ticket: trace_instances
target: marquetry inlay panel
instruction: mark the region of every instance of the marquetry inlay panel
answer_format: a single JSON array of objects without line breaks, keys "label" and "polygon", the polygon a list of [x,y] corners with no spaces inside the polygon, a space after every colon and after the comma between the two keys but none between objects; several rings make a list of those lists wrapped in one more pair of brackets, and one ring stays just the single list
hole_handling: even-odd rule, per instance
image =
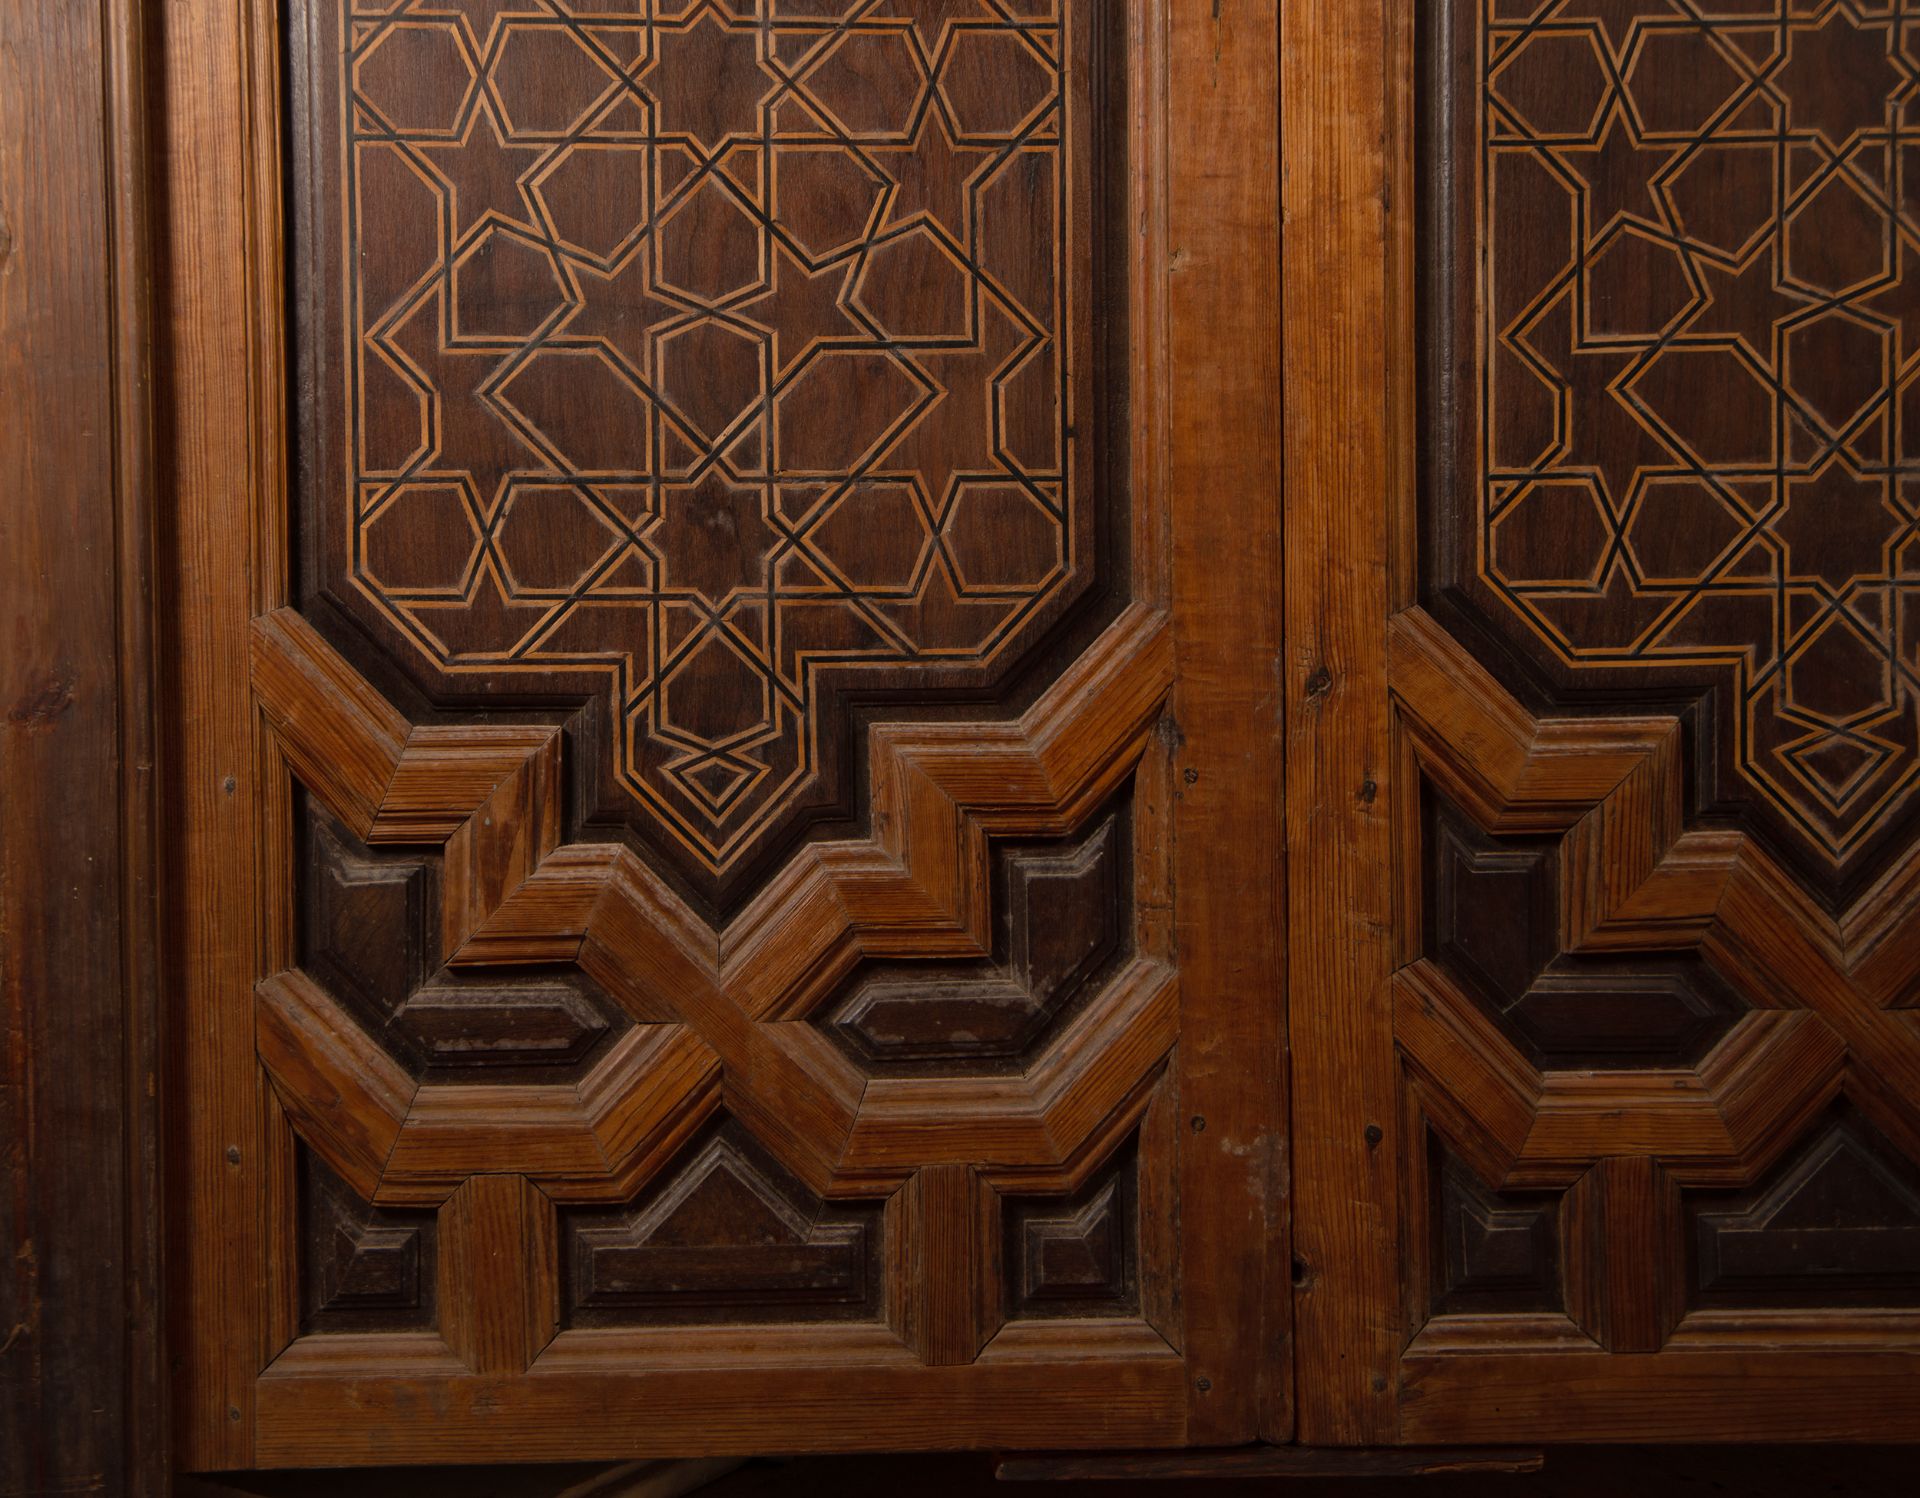
[{"label": "marquetry inlay panel", "polygon": [[1123,475],[1106,457],[1106,340],[1121,328],[1102,163],[1115,120],[1098,117],[1116,8],[1067,0],[660,3],[337,0],[312,7],[304,275],[316,374],[305,489],[311,605],[323,620],[337,609],[440,702],[593,701],[579,728],[588,813],[635,829],[695,891],[733,892],[744,866],[801,823],[858,816],[849,796],[857,728],[845,699],[995,689],[1097,583]]},{"label": "marquetry inlay panel", "polygon": [[1455,0],[1451,35],[1434,43],[1457,132],[1434,183],[1438,333],[1429,400],[1441,433],[1436,470],[1474,495],[1429,527],[1430,602],[1465,610],[1578,695],[1627,688],[1680,702],[1703,686],[1717,695],[1695,718],[1703,804],[1743,802],[1816,881],[1845,894],[1891,845],[1907,841],[1920,773],[1920,212],[1913,183],[1920,166],[1920,34],[1900,6],[1788,0]]}]

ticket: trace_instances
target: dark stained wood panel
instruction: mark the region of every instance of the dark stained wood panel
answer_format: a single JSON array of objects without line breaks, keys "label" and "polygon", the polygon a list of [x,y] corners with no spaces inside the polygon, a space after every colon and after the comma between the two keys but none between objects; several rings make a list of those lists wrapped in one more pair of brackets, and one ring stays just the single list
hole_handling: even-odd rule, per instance
[{"label": "dark stained wood panel", "polygon": [[1470,1167],[1433,1135],[1429,1143],[1428,1179],[1430,1192],[1430,1311],[1431,1315],[1546,1312],[1564,1310],[1558,1201],[1535,1193],[1502,1193],[1480,1182]]},{"label": "dark stained wood panel", "polygon": [[995,851],[993,953],[973,964],[869,963],[858,972],[826,1023],[862,1064],[880,1074],[924,1070],[963,1071],[1018,1071],[1049,1032],[1111,977],[1118,959],[1131,954],[1131,821],[1123,804],[1072,839],[1045,844],[1008,844]]},{"label": "dark stained wood panel", "polygon": [[1011,1318],[1074,1317],[1130,1317],[1140,1313],[1140,1208],[1138,1151],[1131,1143],[1085,1185],[1072,1195],[1049,1197],[1008,1196],[1002,1203],[1003,1228],[1002,1271],[1007,1315]]},{"label": "dark stained wood panel", "polygon": [[1287,549],[1302,741],[1330,745],[1355,781],[1288,808],[1296,876],[1294,929],[1328,933],[1291,1001],[1301,1435],[1312,1442],[1540,1439],[1858,1439],[1919,1429],[1909,1392],[1920,1358],[1904,1255],[1920,1154],[1919,853],[1920,639],[1913,634],[1912,266],[1920,231],[1909,179],[1920,57],[1907,9],[1830,0],[1447,0],[1356,4],[1282,12],[1289,93]]},{"label": "dark stained wood panel", "polygon": [[435,1323],[436,1253],[436,1214],[430,1211],[379,1209],[364,1200],[309,1150],[300,1150],[300,1234],[301,1330],[307,1333],[393,1332],[431,1329]]},{"label": "dark stained wood panel", "polygon": [[1004,689],[1063,620],[1094,627],[1125,595],[1125,251],[1111,200],[1124,162],[1116,6],[1049,0],[989,5],[405,6],[382,0],[311,0],[292,43],[301,84],[295,289],[308,374],[301,403],[304,606],[368,670],[394,670],[444,706],[541,703],[576,707],[574,779],[582,819],[633,834],[689,891],[722,907],[744,895],[803,829],[857,823],[855,749],[863,711]]},{"label": "dark stained wood panel", "polygon": [[[1326,233],[1361,233],[1377,200],[1401,204],[1379,262],[1389,294],[1347,337],[1349,358],[1385,340],[1401,362],[1387,401],[1404,465],[1372,492],[1390,536],[1371,557],[1389,571],[1384,728],[1357,750],[1392,764],[1392,1006],[1381,1016],[1365,992],[1297,996],[1296,1066],[1325,1067],[1297,1036],[1338,1034],[1367,1062],[1311,1119],[1364,1139],[1313,1192],[1302,1237],[1397,1222],[1397,1247],[1358,1266],[1308,1263],[1302,1300],[1328,1299],[1313,1364],[1357,1353],[1372,1327],[1401,1333],[1385,1364],[1350,1362],[1308,1435],[1476,1440],[1527,1428],[1591,1439],[1620,1432],[1713,1435],[1754,1383],[1778,1385],[1777,1435],[1869,1430],[1845,1389],[1863,1347],[1913,1358],[1904,1287],[1864,1272],[1911,1220],[1905,1174],[1920,1155],[1920,1049],[1905,1006],[1915,970],[1914,744],[1905,594],[1904,294],[1911,211],[1902,186],[1912,36],[1903,19],[1847,5],[1621,0],[1451,0],[1413,10],[1366,105],[1401,126],[1386,162],[1335,151],[1382,188]],[[1322,463],[1344,396],[1316,390],[1303,463]],[[1856,331],[1878,339],[1872,358],[1840,352]],[[1834,498],[1837,476],[1877,499],[1852,505]],[[1904,1401],[1889,1389],[1869,1400],[1899,1420]],[[1308,534],[1332,520],[1309,500]],[[1340,911],[1307,890],[1319,920]]]},{"label": "dark stained wood panel", "polygon": [[624,1017],[590,979],[573,966],[533,966],[475,974],[448,967],[442,941],[443,862],[414,852],[370,848],[308,795],[300,797],[300,965],[404,1066],[417,1075],[544,1081],[567,1078],[628,1028]]},{"label": "dark stained wood panel", "polygon": [[1623,956],[1563,951],[1560,919],[1563,872],[1559,849],[1551,839],[1490,835],[1429,786],[1424,835],[1427,954],[1495,1013],[1532,1060],[1543,1067],[1643,1067],[1697,1063],[1748,1007],[1697,955],[1648,953]]},{"label": "dark stained wood panel", "polygon": [[565,1210],[560,1222],[564,1254],[563,1321],[568,1325],[595,1326],[882,1319],[882,1214],[874,1204],[829,1205],[790,1175],[735,1124],[709,1130],[644,1197],[627,1208]]},{"label": "dark stained wood panel", "polygon": [[1425,600],[1518,686],[1585,711],[1627,698],[1684,715],[1696,757],[1691,793],[1701,810],[1738,818],[1794,861],[1815,892],[1841,905],[1910,844],[1920,778],[1916,502],[1920,497],[1920,416],[1907,374],[1920,346],[1915,294],[1920,218],[1910,183],[1915,39],[1886,6],[1597,0],[1538,5],[1455,0],[1429,9],[1428,233],[1438,249],[1430,283]]},{"label": "dark stained wood panel", "polygon": [[1698,1304],[1734,1307],[1920,1305],[1920,1172],[1853,1110],[1840,1110],[1822,1121],[1804,1142],[1753,1188],[1741,1193],[1700,1193],[1689,1204],[1691,1291]]}]

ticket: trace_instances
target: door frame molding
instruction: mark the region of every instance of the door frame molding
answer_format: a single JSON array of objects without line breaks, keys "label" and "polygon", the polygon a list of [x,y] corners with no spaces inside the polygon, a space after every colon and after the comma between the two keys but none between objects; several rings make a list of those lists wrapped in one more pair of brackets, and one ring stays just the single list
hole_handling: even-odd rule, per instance
[{"label": "door frame molding", "polygon": [[160,1278],[160,865],[153,634],[155,474],[147,8],[143,0],[68,0],[8,9],[0,18],[0,346],[8,350],[0,380],[3,561],[10,633],[4,720],[0,720],[0,909],[4,909],[4,1059],[0,1059],[0,1135],[8,1139],[6,1276],[0,1330],[0,1490],[159,1493],[165,1485],[167,1431]]}]

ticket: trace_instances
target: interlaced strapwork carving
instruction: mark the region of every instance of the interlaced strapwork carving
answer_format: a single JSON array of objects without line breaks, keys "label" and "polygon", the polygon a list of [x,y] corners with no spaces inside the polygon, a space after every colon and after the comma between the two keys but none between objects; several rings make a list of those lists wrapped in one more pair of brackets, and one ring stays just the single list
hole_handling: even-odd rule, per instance
[{"label": "interlaced strapwork carving", "polygon": [[[380,1208],[442,1205],[448,1341],[473,1368],[523,1369],[555,1332],[560,1247],[553,1204],[627,1204],[722,1111],[807,1192],[830,1201],[888,1197],[888,1319],[928,1362],[968,1362],[1001,1322],[994,1219],[1000,1192],[1073,1194],[1141,1122],[1177,1034],[1175,975],[1161,956],[1135,950],[1109,965],[1104,982],[1034,1047],[1023,1070],[959,1076],[865,1076],[814,1020],[864,960],[912,957],[981,962],[993,955],[990,840],[1077,839],[1083,863],[1114,824],[1092,825],[1139,769],[1172,686],[1172,641],[1163,616],[1135,605],[1021,718],[1013,723],[878,727],[871,737],[874,839],[808,845],[736,919],[715,931],[625,845],[562,842],[557,799],[561,735],[549,729],[411,725],[292,609],[256,621],[252,680],[275,745],[314,800],[361,844],[439,847],[440,951],[459,974],[571,965],[625,1012],[626,1029],[584,1059],[577,1078],[499,1083],[405,1070],[313,972],[290,968],[258,985],[256,1041],[261,1061],[295,1130],[357,1198]],[[523,1245],[525,1270],[484,1272],[475,1243],[498,1232]],[[496,1305],[474,1287],[527,1285]]]},{"label": "interlaced strapwork carving", "polygon": [[829,683],[894,693],[992,684],[1089,584],[1094,549],[1089,120],[1073,0],[640,0],[340,1],[337,166],[323,161],[315,211],[338,247],[344,301],[328,338],[345,349],[317,515],[332,555],[323,586],[459,692],[535,695],[584,679],[613,706],[597,723],[613,780],[635,799],[616,813],[656,833],[697,877],[720,877],[815,799],[823,762],[846,750]]},{"label": "interlaced strapwork carving", "polygon": [[[1629,667],[1724,685],[1726,709],[1701,748],[1727,767],[1726,796],[1758,802],[1765,818],[1842,873],[1920,789],[1920,269],[1920,13],[1906,0],[1472,0],[1478,12],[1477,133],[1477,190],[1451,210],[1482,228],[1475,332],[1482,368],[1456,465],[1482,482],[1457,566],[1487,619],[1562,671],[1625,686]],[[1458,285],[1472,287],[1477,273],[1462,257]]]}]

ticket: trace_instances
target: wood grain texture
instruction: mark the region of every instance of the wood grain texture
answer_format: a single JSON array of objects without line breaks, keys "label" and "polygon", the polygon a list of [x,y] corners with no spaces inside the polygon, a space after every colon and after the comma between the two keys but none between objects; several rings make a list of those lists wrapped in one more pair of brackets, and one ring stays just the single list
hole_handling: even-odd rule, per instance
[{"label": "wood grain texture", "polygon": [[[940,1158],[1057,1166],[1172,1044],[1171,994],[1160,963],[1141,960],[1113,980],[1022,1079],[952,1084],[883,1078],[867,1087],[811,1027],[797,1024],[861,954],[989,953],[988,834],[1071,834],[1138,764],[1172,681],[1172,641],[1162,618],[1135,607],[1015,725],[881,729],[873,733],[874,841],[811,845],[732,925],[717,934],[626,847],[558,843],[557,733],[546,731],[400,729],[356,672],[299,616],[283,609],[254,625],[255,688],[291,767],[315,766],[310,792],[371,842],[447,842],[445,946],[456,969],[573,959],[643,1027],[685,1024],[719,1066],[730,1107],[775,1140],[814,1190],[898,1180],[927,1157],[927,1125],[940,1136]],[[366,1181],[363,1160],[328,1160],[375,1201],[432,1199],[489,1157],[566,1194],[593,1180],[595,1160],[628,1191],[665,1158],[658,1132],[683,1137],[712,1104],[713,1065],[652,1069],[682,1053],[636,1042],[608,1054],[579,1088],[615,1108],[642,1086],[657,1123],[607,1160],[573,1091],[424,1087],[379,1180]],[[322,1059],[303,1066],[289,1049],[306,1030],[263,1028],[262,1056],[297,1120],[319,1121],[346,1081]],[[1025,1141],[1010,1144],[995,1105],[1033,1120]],[[304,1108],[302,1087],[332,1077]],[[366,766],[348,779],[328,767]]]},{"label": "wood grain texture", "polygon": [[0,432],[0,581],[7,646],[0,668],[0,1134],[6,1141],[0,1198],[0,1491],[150,1494],[162,1490],[167,1442],[160,1293],[157,836],[152,621],[154,491],[148,39],[145,7],[128,0],[73,0],[0,14]]},{"label": "wood grain texture", "polygon": [[[1894,496],[1920,469],[1896,374],[1915,354],[1913,329],[1886,310],[1911,297],[1910,263],[1882,247],[1915,232],[1914,215],[1883,184],[1900,126],[1890,104],[1908,85],[1902,32],[1884,16],[1802,9],[1783,14],[1764,49],[1747,50],[1753,7],[1710,0],[1677,8],[1661,0],[1561,8],[1544,34],[1507,6],[1451,0],[1426,7],[1419,183],[1424,223],[1421,343],[1431,381],[1425,406],[1421,601],[1508,680],[1571,712],[1605,694],[1612,709],[1658,703],[1690,723],[1692,804],[1763,837],[1820,903],[1844,907],[1910,852],[1920,747],[1913,730],[1912,643],[1903,623],[1850,600],[1902,594],[1908,574]],[[1746,105],[1765,99],[1773,139],[1750,135]]]},{"label": "wood grain texture", "polygon": [[629,831],[716,922],[779,869],[811,822],[857,827],[864,711],[954,692],[1018,709],[1009,685],[1025,665],[1057,670],[1126,600],[1130,359],[1115,329],[1130,269],[1124,7],[1067,0],[1043,9],[877,14],[859,1],[750,13],[593,7],[590,26],[537,3],[515,12],[398,16],[376,0],[303,0],[291,10],[294,309],[308,383],[300,405],[301,608],[333,624],[360,662],[396,666],[443,706],[568,701],[576,744],[574,795],[600,837]]},{"label": "wood grain texture", "polygon": [[551,1339],[558,1326],[560,1290],[556,1224],[553,1203],[522,1175],[472,1175],[439,1212],[438,1292],[441,1336],[465,1365],[480,1374],[517,1374],[525,1371]]},{"label": "wood grain texture", "polygon": [[[330,1339],[297,1345],[261,1379],[262,1460],[279,1464],[433,1461],[450,1445],[476,1460],[587,1460],[672,1452],[693,1442],[715,1454],[747,1454],[776,1445],[792,1450],[976,1449],[1006,1440],[1099,1447],[1179,1442],[1184,1425],[1182,1364],[1158,1337],[1132,1324],[1030,1323],[1005,1329],[970,1367],[924,1366],[883,1327],[675,1330],[666,1333],[576,1332],[558,1336],[508,1401],[500,1379],[465,1374],[436,1338]],[[431,1400],[433,1422],[407,1417]]]},{"label": "wood grain texture", "polygon": [[1726,1442],[1832,1441],[1865,1443],[1920,1426],[1920,1355],[1911,1350],[1834,1350],[1805,1344],[1789,1352],[1773,1349],[1615,1354],[1585,1352],[1409,1357],[1402,1364],[1402,1440],[1455,1443],[1495,1439],[1522,1429],[1544,1442],[1607,1440],[1658,1443],[1698,1441],[1704,1432]]},{"label": "wood grain texture", "polygon": [[[1418,201],[1401,196],[1398,233],[1423,237],[1398,286],[1420,311],[1419,512],[1402,520],[1403,586],[1387,632],[1390,692],[1407,791],[1427,797],[1424,822],[1401,816],[1401,874],[1452,856],[1454,888],[1425,904],[1402,893],[1393,1028],[1409,1090],[1403,1128],[1435,1128],[1486,1187],[1558,1204],[1566,1313],[1434,1314],[1400,1358],[1398,1439],[1485,1439],[1523,1427],[1532,1439],[1856,1439],[1914,1427],[1910,1403],[1871,1379],[1896,1377],[1911,1346],[1900,1284],[1866,1268],[1890,1263],[1909,1217],[1919,1058],[1905,1009],[1915,981],[1915,859],[1904,845],[1905,727],[1891,727],[1864,761],[1833,739],[1830,718],[1849,699],[1899,701],[1908,687],[1821,636],[1832,554],[1858,547],[1846,588],[1870,588],[1879,516],[1838,496],[1849,463],[1821,456],[1735,398],[1719,361],[1736,346],[1756,378],[1823,432],[1835,390],[1880,366],[1842,358],[1819,318],[1899,285],[1905,263],[1794,316],[1853,246],[1859,220],[1810,211],[1831,140],[1879,130],[1893,34],[1839,13],[1782,27],[1764,64],[1805,195],[1733,179],[1767,154],[1731,144],[1732,113],[1700,108],[1704,61],[1742,20],[1717,6],[1565,7],[1548,36],[1477,0],[1432,5],[1385,87],[1390,100],[1420,79]],[[1594,975],[1663,972],[1670,1034],[1713,1012],[1707,1043],[1633,1058],[1555,1054],[1511,1011],[1515,973],[1584,975],[1558,998],[1589,1033],[1653,1016],[1648,986],[1606,993]],[[1714,561],[1713,486],[1756,505],[1763,548]],[[1743,216],[1742,245],[1712,252],[1699,297],[1660,313],[1665,272],[1706,252],[1731,214]],[[1898,472],[1904,439],[1891,430],[1873,474]],[[1613,550],[1588,573],[1576,556],[1602,530]],[[1625,47],[1635,60],[1596,95],[1585,91]],[[1658,225],[1672,232],[1652,258],[1622,277]],[[1779,444],[1779,459],[1732,477],[1758,445]],[[1432,1272],[1416,1246],[1402,1255],[1408,1276]],[[1812,57],[1846,55],[1817,87]],[[1722,1231],[1733,1272],[1716,1299]],[[1777,627],[1737,612],[1780,605]],[[1780,581],[1747,591],[1755,567]]]},{"label": "wood grain texture", "polygon": [[256,737],[245,621],[280,602],[283,475],[279,180],[274,73],[278,42],[273,8],[168,8],[160,33],[158,167],[167,185],[158,266],[169,314],[161,329],[161,419],[168,434],[160,470],[172,503],[160,536],[160,636],[164,660],[166,804],[178,832],[169,891],[170,1026],[176,1045],[169,1159],[182,1186],[169,1220],[176,1460],[186,1469],[231,1469],[252,1461],[253,1384],[285,1324],[266,1306],[262,1196],[271,1180],[264,1078],[254,1057],[254,1019],[234,998],[291,960],[281,898],[255,862],[263,831],[286,813],[271,789],[280,774]]},{"label": "wood grain texture", "polygon": [[[179,569],[222,568],[216,607],[183,656],[202,677],[180,733],[208,765],[246,734],[245,774],[211,782],[247,819],[210,831],[180,919],[226,966],[198,974],[190,1075],[255,1103],[261,1174],[199,1112],[184,1174],[205,1201],[182,1242],[222,1241],[187,1273],[202,1323],[245,1282],[233,1343],[200,1336],[191,1420],[205,1466],[650,1451],[1027,1443],[1070,1418],[1074,1441],[1236,1440],[1285,1428],[1284,1321],[1277,843],[1245,837],[1247,804],[1278,837],[1277,303],[1246,316],[1249,277],[1277,293],[1272,11],[1248,3],[1217,19],[1156,3],[1061,6],[1062,51],[1032,59],[1098,84],[1002,131],[1024,139],[995,169],[1037,170],[1057,126],[1078,151],[1100,111],[1099,177],[1071,186],[1072,357],[1128,396],[1111,411],[1063,383],[1068,441],[1107,464],[1047,493],[1080,526],[1083,484],[1112,497],[1060,598],[1096,572],[1106,592],[1048,624],[1026,674],[879,676],[856,718],[858,816],[824,823],[714,897],[642,836],[617,841],[598,801],[613,722],[583,709],[562,665],[429,699],[302,576],[289,609],[288,567],[323,554],[285,491],[278,309],[281,216],[263,171],[282,120],[273,7],[260,0],[240,25],[200,17],[176,38],[172,79],[197,107],[169,126],[182,151],[233,126],[191,182],[179,243],[210,252],[235,222],[250,301],[182,314],[197,381],[182,402],[204,423],[218,391],[242,390],[203,469]],[[1027,907],[1023,982],[1074,990],[1015,1064],[972,1055],[924,1071],[871,1068],[825,1028],[864,963],[981,963],[996,951],[998,849],[1045,862],[1048,846],[1079,849],[1047,873],[1112,906],[1117,925]],[[375,17],[348,69],[369,110],[437,107],[434,79],[473,64],[490,80],[464,104],[480,127],[571,79],[556,55],[640,30],[667,36],[685,69],[721,67],[744,31],[717,13],[558,28],[544,15]],[[918,135],[868,144],[890,171],[912,167],[1031,73],[1016,54],[981,72],[984,32],[1048,31],[1054,15],[878,16],[842,30],[782,14],[815,51],[779,59],[797,99],[876,36],[919,60]],[[577,1067],[524,1075],[423,1064],[352,1026],[365,986],[400,999],[394,1026],[492,1045],[453,1011],[570,965],[607,1025]],[[301,1330],[299,1278],[282,1262],[295,1228],[297,1137],[353,1191],[328,1275],[398,1301],[409,1249],[380,1225],[432,1222],[436,1330]],[[622,521],[665,556],[662,597],[692,581],[735,648],[753,632],[725,575],[755,566],[737,470],[723,485],[681,473]],[[419,141],[419,181],[493,193],[484,227],[464,196],[429,221],[466,245],[451,303],[516,315],[530,305],[501,274],[527,259],[506,221],[575,208],[558,179],[470,178],[469,139]],[[314,900],[294,885],[296,827],[320,825],[419,937],[420,963],[347,962],[366,898],[341,893],[313,962]],[[579,506],[518,476],[479,526],[510,591],[567,562]],[[309,21],[348,8],[320,2],[292,10],[293,239],[312,234],[312,134],[330,129]],[[739,154],[703,162],[635,265],[724,215],[707,198],[764,192]],[[1033,557],[1017,515],[982,537],[969,490],[932,524],[968,576]],[[999,187],[973,187],[986,212],[958,228],[989,277],[980,306],[1047,290],[998,246]],[[727,87],[688,94],[646,57],[594,56],[644,110],[723,109]],[[428,386],[508,353],[479,322],[429,349],[418,324],[378,357],[429,357]],[[689,647],[665,715],[739,710],[738,681]],[[983,394],[960,380],[904,464],[939,469]],[[1035,406],[1028,374],[1006,367],[990,457],[1024,452]],[[487,1022],[531,1048],[592,1027],[527,1003],[489,1005]],[[627,441],[638,432],[589,399],[529,414],[532,427]],[[891,223],[882,203],[846,288],[946,220]],[[499,384],[435,404],[435,443],[514,403]],[[307,304],[294,317],[294,411],[324,396]],[[426,533],[368,541],[374,577],[441,556]],[[735,379],[719,364],[649,395],[675,412]],[[1230,172],[1192,166],[1221,128],[1256,143]],[[251,1050],[239,1051],[219,995],[253,991]],[[856,558],[888,544],[880,515],[829,546]],[[964,350],[900,345],[887,357],[960,371]],[[1025,1289],[1009,1295],[1005,1203],[1015,1203]],[[687,321],[719,324],[746,310],[703,293]],[[394,74],[394,58],[453,39],[436,64]],[[696,122],[686,141],[648,136],[647,153],[703,152]],[[510,114],[495,158],[536,149]],[[1223,578],[1208,553],[1233,537],[1247,559]],[[739,535],[666,534],[724,513]],[[1085,288],[1113,285],[1095,338]],[[780,501],[796,556],[811,523]],[[851,426],[876,392],[851,390],[842,404]],[[902,294],[937,310],[939,276]],[[636,143],[595,139],[569,166]],[[1262,645],[1243,651],[1236,631],[1257,614]],[[577,259],[565,233],[530,253]],[[730,437],[713,471],[750,460]],[[816,181],[820,216],[849,209]],[[1247,877],[1216,878],[1226,849]]]},{"label": "wood grain texture", "polygon": [[1407,351],[1396,344],[1395,220],[1388,191],[1398,146],[1391,110],[1403,9],[1378,0],[1282,7],[1280,63],[1282,138],[1285,556],[1286,787],[1288,872],[1289,1032],[1292,1079],[1297,1435],[1323,1446],[1383,1443],[1396,1439],[1394,1357],[1406,1331],[1397,1325],[1399,1110],[1387,985],[1393,957],[1392,832],[1395,800],[1414,791],[1393,778],[1386,686],[1390,535],[1402,465],[1391,456]]},{"label": "wood grain texture", "polygon": [[[1179,1077],[1188,1131],[1183,1139],[1184,1346],[1192,1363],[1190,1439],[1220,1445],[1290,1436],[1287,1297],[1279,1267],[1288,1261],[1282,1038],[1284,863],[1280,855],[1281,702],[1278,520],[1280,431],[1276,51],[1280,33],[1275,7],[1252,0],[1220,5],[1171,7],[1165,45],[1171,89],[1165,164],[1172,275],[1168,292],[1172,368],[1166,456],[1178,679],[1172,711],[1178,731],[1174,938],[1179,952],[1184,1038]],[[1236,169],[1215,170],[1221,140],[1236,141]],[[1217,503],[1228,492],[1245,497],[1245,508]]]},{"label": "wood grain texture", "polygon": [[923,1166],[888,1204],[889,1252],[899,1257],[890,1281],[889,1325],[932,1367],[971,1364],[1001,1322],[1000,1206],[996,1195],[974,1168],[964,1163]]}]

